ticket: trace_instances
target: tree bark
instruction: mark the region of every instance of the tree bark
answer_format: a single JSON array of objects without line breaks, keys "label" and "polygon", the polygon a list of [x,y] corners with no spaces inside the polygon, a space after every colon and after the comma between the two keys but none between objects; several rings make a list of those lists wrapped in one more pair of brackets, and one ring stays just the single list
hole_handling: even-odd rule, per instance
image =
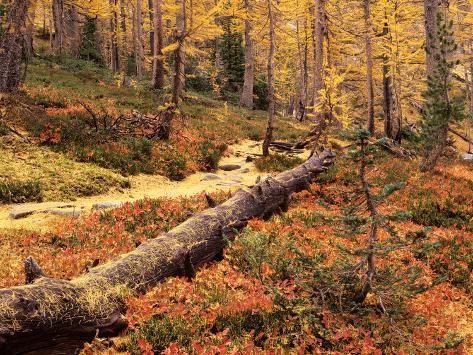
[{"label": "tree bark", "polygon": [[323,65],[324,63],[324,43],[326,28],[326,21],[325,4],[326,0],[316,0],[315,14],[314,37],[314,120],[320,125],[325,119],[325,114],[320,109],[316,109],[319,104],[321,99],[320,90],[323,89],[324,79]]},{"label": "tree bark", "polygon": [[3,33],[0,37],[0,92],[15,92],[18,90],[21,76],[20,71],[22,51],[24,44],[24,36],[26,29],[26,23],[28,12],[29,0],[14,0],[11,5],[6,16],[5,26]]},{"label": "tree bark", "polygon": [[164,87],[164,60],[162,51],[163,45],[163,34],[162,11],[162,0],[154,0],[153,12],[153,29],[154,27],[153,36],[153,68],[152,83],[152,87],[159,90]]},{"label": "tree bark", "polygon": [[135,250],[101,266],[92,269],[86,274],[70,281],[49,279],[34,261],[27,259],[25,266],[29,282],[34,281],[31,285],[14,287],[0,290],[0,352],[7,354],[30,353],[47,354],[72,353],[87,341],[91,341],[95,336],[104,337],[115,336],[128,325],[121,315],[124,311],[124,300],[131,295],[142,294],[169,277],[182,275],[192,277],[196,268],[220,256],[227,241],[252,218],[265,217],[278,210],[286,210],[291,194],[306,189],[315,178],[332,164],[334,156],[329,150],[318,156],[314,156],[298,167],[262,181],[250,190],[239,190],[227,202],[198,214],[162,236],[142,244]]},{"label": "tree bark", "polygon": [[263,144],[263,156],[269,156],[269,148],[273,137],[274,123],[275,106],[274,83],[274,60],[276,43],[275,34],[275,21],[274,17],[272,0],[268,0],[267,5],[268,5],[269,25],[270,46],[269,50],[267,70],[268,92],[268,122],[265,137]]},{"label": "tree bark", "polygon": [[431,77],[434,73],[436,68],[436,57],[435,59],[437,45],[437,41],[436,37],[437,31],[437,26],[438,4],[439,0],[424,0],[424,18],[425,22],[426,42],[426,59],[427,77]]},{"label": "tree bark", "polygon": [[[402,136],[402,112],[399,92],[400,90],[398,81],[395,77],[394,73],[395,69],[389,64],[392,53],[384,53],[383,58],[383,101],[384,123],[384,132],[385,136],[395,141],[400,143]],[[382,35],[385,37],[387,41],[392,41],[389,25],[387,18],[387,14],[385,14],[385,21]]]},{"label": "tree bark", "polygon": [[173,87],[172,96],[172,102],[175,107],[179,106],[179,102],[185,83],[185,44],[187,16],[186,9],[186,0],[176,0],[176,5],[178,5],[181,10],[178,13],[176,17],[176,39],[178,43],[177,47],[174,54],[175,58],[174,69]]},{"label": "tree bark", "polygon": [[110,4],[112,8],[112,12],[110,22],[111,39],[110,54],[111,64],[111,68],[113,72],[118,72],[120,69],[120,60],[118,38],[118,17],[117,4],[117,0],[110,0]]},{"label": "tree bark", "polygon": [[53,22],[54,26],[54,30],[53,51],[57,54],[62,54],[64,47],[64,7],[63,0],[53,0],[52,3]]},{"label": "tree bark", "polygon": [[421,172],[429,172],[433,170],[436,165],[438,160],[447,146],[448,139],[449,127],[446,123],[439,131],[436,137],[431,137],[438,142],[433,148],[425,157],[422,161],[420,168]]},{"label": "tree bark", "polygon": [[253,10],[251,5],[250,0],[245,0],[244,4],[246,9],[245,28],[245,65],[244,82],[240,99],[240,105],[247,108],[251,109],[253,108],[254,82],[254,60],[255,62],[254,53],[254,45],[252,35],[253,26],[249,17]]},{"label": "tree bark", "polygon": [[144,60],[145,54],[144,56],[143,37],[143,27],[142,4],[142,0],[136,0],[136,40],[135,38],[136,44],[135,53],[136,69],[138,78],[142,77],[144,73]]},{"label": "tree bark", "polygon": [[154,56],[154,35],[155,31],[154,26],[154,0],[148,0],[148,12],[149,20],[151,28],[149,34],[149,43],[151,56]]},{"label": "tree bark", "polygon": [[373,134],[375,133],[374,106],[374,93],[373,70],[373,58],[371,38],[372,33],[372,29],[370,9],[370,0],[364,0],[364,4],[363,9],[364,9],[365,31],[365,45],[366,65],[367,99],[367,126],[369,131]]},{"label": "tree bark", "polygon": [[80,36],[79,15],[76,6],[72,3],[63,9],[64,15],[63,22],[64,20],[63,29],[63,48],[65,52],[73,57],[78,58],[80,54]]}]

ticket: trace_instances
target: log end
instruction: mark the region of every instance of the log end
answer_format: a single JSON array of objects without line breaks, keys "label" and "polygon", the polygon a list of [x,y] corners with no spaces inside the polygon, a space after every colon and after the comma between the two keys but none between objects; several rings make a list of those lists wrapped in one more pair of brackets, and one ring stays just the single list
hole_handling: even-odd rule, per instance
[{"label": "log end", "polygon": [[33,257],[29,256],[25,261],[24,263],[25,275],[25,280],[26,284],[32,284],[37,279],[46,276],[42,269],[41,268],[38,264],[33,258]]}]

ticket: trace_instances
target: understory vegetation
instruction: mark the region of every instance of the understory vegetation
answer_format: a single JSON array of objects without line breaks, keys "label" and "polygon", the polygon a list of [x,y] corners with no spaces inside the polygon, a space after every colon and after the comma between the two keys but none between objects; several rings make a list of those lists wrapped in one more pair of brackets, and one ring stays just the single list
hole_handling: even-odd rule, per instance
[{"label": "understory vegetation", "polygon": [[[473,258],[470,253],[473,235],[467,227],[472,218],[459,212],[452,223],[451,210],[435,208],[423,219],[418,218],[425,205],[412,205],[413,197],[435,195],[439,204],[448,206],[448,200],[455,199],[456,210],[471,210],[469,204],[473,199],[473,173],[470,167],[456,163],[445,167],[432,177],[404,173],[416,167],[408,160],[387,160],[384,153],[377,152],[374,162],[378,168],[369,172],[372,189],[382,194],[385,185],[400,181],[404,187],[388,196],[388,204],[379,208],[391,216],[391,232],[380,231],[376,292],[362,304],[352,301],[365,275],[357,267],[365,255],[366,229],[370,219],[364,210],[356,208],[360,192],[353,184],[352,172],[355,167],[352,159],[342,158],[311,187],[311,192],[298,193],[290,203],[289,211],[265,221],[255,220],[231,242],[225,254],[225,261],[212,264],[198,272],[192,282],[183,278],[170,279],[141,297],[129,299],[127,316],[130,327],[124,335],[110,343],[95,342],[84,349],[85,354],[109,349],[139,354],[147,351],[176,353],[208,350],[213,352],[232,351],[250,352],[264,349],[284,351],[374,353],[382,350],[426,353],[451,349],[468,352],[472,345],[471,304]],[[80,274],[97,259],[101,264],[116,256],[134,249],[136,245],[171,229],[195,213],[208,207],[205,196],[199,195],[185,199],[142,200],[111,211],[99,212],[57,228],[56,232],[42,234],[19,232],[4,236],[0,252],[7,265],[0,273],[1,287],[21,284],[23,280],[22,264],[17,262],[31,254],[49,276],[68,279]],[[212,196],[218,204],[229,196],[219,192]],[[454,179],[447,177],[453,171]]]},{"label": "understory vegetation", "polygon": [[[154,117],[158,112],[162,97],[140,86],[129,88],[120,87],[116,82],[117,78],[109,71],[90,62],[65,56],[38,57],[29,65],[25,91],[13,97],[2,97],[3,110],[0,115],[6,125],[1,140],[5,153],[0,159],[3,168],[0,177],[5,179],[4,192],[0,196],[2,202],[21,202],[56,199],[65,200],[105,193],[111,189],[122,190],[130,186],[128,176],[139,174],[160,174],[172,180],[181,180],[193,172],[215,170],[228,145],[247,139],[258,141],[262,139],[265,125],[264,111],[248,111],[197,93],[188,93],[183,105],[186,115],[175,122],[175,129],[170,141],[164,142],[140,135],[120,135],[112,124],[137,109]],[[297,128],[287,119],[279,119],[276,134],[280,139],[294,139],[304,133],[304,128]],[[9,127],[17,127],[24,137],[20,137],[9,131]],[[34,187],[35,191],[22,191]]]}]

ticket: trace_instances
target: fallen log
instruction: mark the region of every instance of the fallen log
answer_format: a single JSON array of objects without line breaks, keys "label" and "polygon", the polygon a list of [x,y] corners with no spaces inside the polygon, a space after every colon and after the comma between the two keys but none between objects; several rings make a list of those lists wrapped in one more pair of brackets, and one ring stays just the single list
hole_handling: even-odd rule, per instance
[{"label": "fallen log", "polygon": [[226,202],[195,215],[179,226],[157,238],[142,244],[135,250],[101,266],[90,269],[88,273],[69,281],[53,279],[46,276],[38,264],[29,257],[25,262],[26,279],[30,284],[0,290],[0,354],[32,353],[39,354],[70,354],[95,337],[110,337],[118,334],[128,326],[123,316],[126,297],[144,293],[168,277],[179,276],[193,277],[196,268],[221,256],[226,242],[252,218],[268,216],[274,212],[287,209],[290,195],[308,188],[310,183],[333,163],[334,154],[329,151],[325,151],[318,156],[314,156],[298,167],[261,181],[250,190],[239,190]]},{"label": "fallen log", "polygon": [[473,146],[473,140],[471,139],[467,136],[459,132],[452,128],[449,128],[449,131],[453,134],[457,136],[461,139],[467,143],[472,144]]}]

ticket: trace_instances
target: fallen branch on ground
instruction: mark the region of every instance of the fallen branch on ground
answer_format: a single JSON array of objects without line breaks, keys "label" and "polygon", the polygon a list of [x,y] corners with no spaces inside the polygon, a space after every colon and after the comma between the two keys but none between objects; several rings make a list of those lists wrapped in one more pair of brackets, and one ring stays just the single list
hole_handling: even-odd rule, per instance
[{"label": "fallen branch on ground", "polygon": [[290,195],[308,188],[311,182],[332,164],[334,156],[331,151],[325,151],[318,156],[314,156],[298,167],[261,181],[250,190],[239,190],[226,202],[196,215],[162,236],[142,244],[135,250],[101,266],[93,268],[86,274],[69,281],[49,278],[30,257],[25,263],[26,279],[32,284],[0,290],[0,352],[7,354],[30,353],[56,354],[71,353],[96,336],[105,337],[115,336],[126,328],[127,324],[122,315],[125,310],[125,299],[131,295],[142,294],[167,278],[175,276],[193,277],[196,268],[220,257],[228,239],[245,226],[251,218],[267,217],[274,212],[287,209]]}]

